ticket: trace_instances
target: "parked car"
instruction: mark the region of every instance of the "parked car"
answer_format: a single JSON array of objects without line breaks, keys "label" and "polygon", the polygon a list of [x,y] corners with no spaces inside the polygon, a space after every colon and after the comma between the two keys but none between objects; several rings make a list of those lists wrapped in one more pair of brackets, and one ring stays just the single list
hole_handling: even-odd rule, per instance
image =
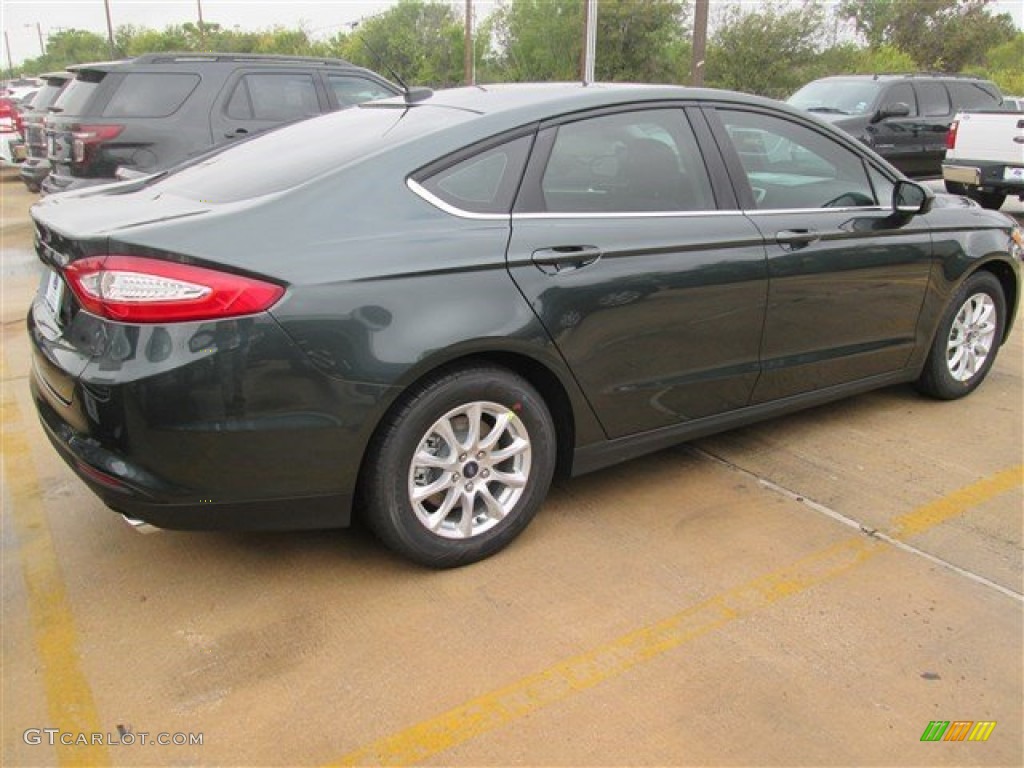
[{"label": "parked car", "polygon": [[22,130],[21,115],[16,101],[9,97],[0,97],[0,167],[13,167],[22,162],[26,156],[26,150],[21,134]]},{"label": "parked car", "polygon": [[289,529],[345,526],[356,508],[388,546],[423,564],[450,567],[487,557],[509,543],[538,511],[554,473],[580,474],[693,438],[883,386],[909,381],[938,399],[960,398],[981,385],[1012,325],[1020,294],[1021,232],[1008,217],[907,180],[866,146],[801,110],[749,95],[665,86],[522,84],[468,88],[373,102],[270,132],[168,174],[46,198],[32,209],[46,273],[27,320],[35,357],[30,382],[41,420],[59,454],[109,506],[132,519],[174,529]]},{"label": "parked car", "polygon": [[1016,96],[1004,96],[1003,103],[1002,105],[1004,110],[1017,113],[1024,113],[1024,97]]},{"label": "parked car", "polygon": [[948,133],[946,156],[941,168],[947,191],[968,196],[984,207],[997,210],[1003,205],[1008,194],[1024,200],[1024,115],[1004,112],[958,113]]},{"label": "parked car", "polygon": [[43,83],[35,97],[32,108],[22,114],[22,118],[27,156],[19,170],[20,177],[31,192],[40,192],[42,182],[50,171],[50,164],[47,158],[47,146],[44,123],[49,109],[63,90],[73,77],[72,73],[64,71],[43,74],[41,78]]},{"label": "parked car", "polygon": [[8,97],[18,101],[30,92],[38,89],[40,85],[39,78],[18,78],[12,80],[4,81],[3,87],[0,90],[0,95]]},{"label": "parked car", "polygon": [[52,106],[45,124],[52,172],[43,183],[43,191],[49,193],[113,182],[120,167],[147,174],[163,170],[215,146],[277,126],[368,100],[395,95],[400,89],[373,72],[341,60],[246,54],[166,54],[149,54],[135,59],[70,67],[76,77]]},{"label": "parked car", "polygon": [[872,148],[900,170],[913,177],[940,177],[947,132],[955,114],[960,111],[994,109],[1002,104],[1002,96],[997,86],[990,81],[962,75],[901,74],[897,75],[848,75],[823,78],[805,85],[788,99],[789,104],[812,112],[854,136]]}]

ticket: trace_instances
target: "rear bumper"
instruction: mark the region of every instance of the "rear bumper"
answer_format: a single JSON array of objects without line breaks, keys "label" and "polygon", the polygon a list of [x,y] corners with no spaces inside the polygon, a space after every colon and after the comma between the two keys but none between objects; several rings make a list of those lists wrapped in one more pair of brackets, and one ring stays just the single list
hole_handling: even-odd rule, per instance
[{"label": "rear bumper", "polygon": [[[79,312],[60,336],[45,318],[44,299],[37,297],[27,320],[33,355],[30,383],[38,414],[55,449],[83,482],[113,510],[159,527],[177,529],[276,530],[345,527],[350,521],[352,500],[363,454],[387,388],[337,380],[318,372],[268,315],[224,321],[156,326],[125,326]],[[72,348],[68,340],[93,339],[91,350]]]},{"label": "rear bumper", "polygon": [[944,162],[942,166],[942,176],[945,181],[962,184],[972,189],[1003,192],[1009,194],[1024,194],[1024,165],[1020,166],[997,162],[959,160],[951,162]]},{"label": "rear bumper", "polygon": [[41,184],[41,190],[43,194],[53,194],[118,182],[116,178],[83,178],[64,175],[52,168]]}]

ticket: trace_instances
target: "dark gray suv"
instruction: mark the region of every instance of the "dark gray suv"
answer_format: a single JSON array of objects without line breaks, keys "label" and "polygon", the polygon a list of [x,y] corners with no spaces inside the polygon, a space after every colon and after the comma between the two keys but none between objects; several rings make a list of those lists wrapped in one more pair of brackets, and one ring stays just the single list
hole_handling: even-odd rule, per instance
[{"label": "dark gray suv", "polygon": [[850,75],[822,78],[805,85],[786,101],[791,105],[812,112],[862,141],[907,175],[916,177],[941,176],[941,163],[945,153],[946,134],[955,114],[960,111],[998,109],[1004,99],[995,83],[972,76],[919,74],[879,74],[875,75]]},{"label": "dark gray suv", "polygon": [[399,88],[377,74],[342,60],[243,54],[196,54],[158,53],[127,60],[71,67],[76,76],[54,104],[46,123],[47,153],[53,170],[43,183],[44,194],[114,181],[120,168],[130,173],[150,173],[165,169],[222,144],[288,123],[366,101],[398,94]]}]

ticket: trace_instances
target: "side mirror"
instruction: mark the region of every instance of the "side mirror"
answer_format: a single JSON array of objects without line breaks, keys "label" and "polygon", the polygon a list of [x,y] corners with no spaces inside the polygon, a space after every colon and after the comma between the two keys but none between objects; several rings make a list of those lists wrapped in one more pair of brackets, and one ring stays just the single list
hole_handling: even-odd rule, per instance
[{"label": "side mirror", "polygon": [[910,115],[910,109],[909,105],[903,102],[897,102],[884,105],[874,115],[871,122],[878,122],[884,119],[892,117],[906,117]]},{"label": "side mirror", "polygon": [[926,214],[931,210],[934,200],[934,193],[928,188],[918,183],[906,180],[897,181],[893,191],[892,206],[894,213],[911,215]]}]

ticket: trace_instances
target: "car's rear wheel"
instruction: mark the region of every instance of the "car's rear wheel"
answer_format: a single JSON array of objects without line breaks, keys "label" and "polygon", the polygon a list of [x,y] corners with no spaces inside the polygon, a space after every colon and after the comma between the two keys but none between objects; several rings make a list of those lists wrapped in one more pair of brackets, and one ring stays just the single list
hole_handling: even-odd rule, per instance
[{"label": "car's rear wheel", "polygon": [[941,399],[955,399],[968,394],[980,385],[993,365],[1002,339],[1005,320],[1005,300],[1001,285],[996,277],[987,272],[977,272],[969,277],[954,295],[942,319],[923,372],[917,383],[918,390]]},{"label": "car's rear wheel", "polygon": [[446,372],[419,385],[404,398],[372,442],[362,486],[366,520],[381,540],[391,548],[421,564],[441,568],[473,563],[502,549],[526,527],[547,494],[555,467],[556,437],[551,416],[541,396],[528,382],[504,368],[477,366]]}]

